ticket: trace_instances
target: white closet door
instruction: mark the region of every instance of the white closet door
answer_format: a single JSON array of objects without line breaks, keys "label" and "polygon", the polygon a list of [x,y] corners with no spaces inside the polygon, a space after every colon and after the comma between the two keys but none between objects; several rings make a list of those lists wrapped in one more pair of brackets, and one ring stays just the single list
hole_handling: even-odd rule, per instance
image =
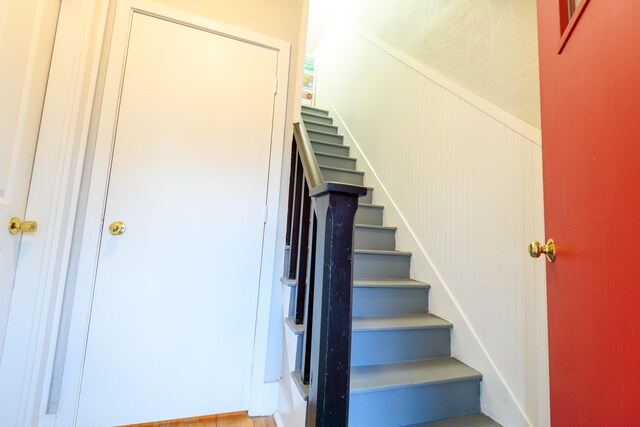
[{"label": "white closet door", "polygon": [[[275,50],[135,12],[132,21],[114,141],[114,148],[79,405],[78,425],[97,427],[247,410],[259,282],[274,103],[274,85],[278,55]],[[117,220],[126,223],[126,232],[112,236],[108,226]]]}]

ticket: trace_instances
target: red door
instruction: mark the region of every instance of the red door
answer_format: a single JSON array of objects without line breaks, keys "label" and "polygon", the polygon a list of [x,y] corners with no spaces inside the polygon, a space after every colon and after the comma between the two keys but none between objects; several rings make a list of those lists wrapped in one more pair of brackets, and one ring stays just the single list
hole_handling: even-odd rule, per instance
[{"label": "red door", "polygon": [[560,53],[560,41],[567,26],[567,0],[538,0],[543,156],[546,234],[557,242],[556,261],[547,265],[551,418],[552,427],[587,426],[640,426],[640,0],[582,0],[567,27],[572,31]]}]

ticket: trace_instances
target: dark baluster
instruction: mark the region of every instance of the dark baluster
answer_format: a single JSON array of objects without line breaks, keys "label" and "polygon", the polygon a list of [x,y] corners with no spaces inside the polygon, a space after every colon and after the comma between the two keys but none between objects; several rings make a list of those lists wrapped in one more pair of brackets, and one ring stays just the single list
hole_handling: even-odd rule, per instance
[{"label": "dark baluster", "polygon": [[291,243],[291,233],[292,217],[294,198],[295,187],[296,167],[298,156],[297,145],[294,138],[292,145],[289,186],[288,199],[287,222],[285,243],[289,247]]},{"label": "dark baluster", "polygon": [[315,197],[315,208],[317,216],[317,236],[315,282],[311,347],[311,367],[309,396],[307,410],[307,426],[348,426],[348,413],[350,370],[352,287],[352,270],[354,219],[357,207],[358,197],[367,193],[365,188],[343,184],[326,183],[311,190],[311,195]]},{"label": "dark baluster", "polygon": [[301,376],[304,384],[309,384],[310,375],[311,344],[313,321],[313,310],[315,274],[315,266],[317,242],[317,218],[314,211],[312,224],[309,231],[311,238],[311,250],[309,256],[309,266],[307,278],[307,289],[305,301],[305,313],[304,318],[305,328],[303,333],[303,337],[301,361]]},{"label": "dark baluster", "polygon": [[305,179],[302,184],[303,190],[303,194],[301,199],[300,214],[300,225],[297,264],[295,296],[296,300],[295,305],[295,320],[296,324],[302,324],[304,321],[304,314],[306,287],[306,283],[308,264],[309,242],[310,213],[311,211],[311,199],[309,196],[309,188]]},{"label": "dark baluster", "polygon": [[294,189],[294,195],[291,226],[291,235],[290,250],[288,278],[292,279],[296,278],[298,251],[300,224],[300,216],[301,212],[300,208],[302,200],[302,188],[304,184],[304,171],[299,156],[296,162]]}]

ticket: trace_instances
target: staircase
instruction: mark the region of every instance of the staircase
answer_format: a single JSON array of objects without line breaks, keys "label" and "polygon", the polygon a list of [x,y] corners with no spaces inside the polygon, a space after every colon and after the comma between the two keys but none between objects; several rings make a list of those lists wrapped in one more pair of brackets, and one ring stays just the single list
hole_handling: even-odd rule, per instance
[{"label": "staircase", "polygon": [[[480,373],[452,357],[450,351],[450,336],[452,324],[430,313],[428,309],[429,285],[410,279],[411,253],[395,250],[395,227],[383,226],[383,207],[373,203],[373,188],[368,188],[367,195],[361,198],[356,215],[354,247],[352,347],[351,354],[351,385],[349,405],[349,425],[353,427],[384,427],[407,426],[456,427],[463,426],[494,427],[500,425],[480,412]],[[364,172],[356,170],[356,160],[349,157],[349,151],[327,111],[303,106],[302,117],[325,180],[362,185]],[[295,371],[292,375],[301,393],[306,396],[309,388],[300,381],[300,371]],[[295,334],[302,335],[303,325],[296,325],[294,319],[288,317],[286,324]]]}]

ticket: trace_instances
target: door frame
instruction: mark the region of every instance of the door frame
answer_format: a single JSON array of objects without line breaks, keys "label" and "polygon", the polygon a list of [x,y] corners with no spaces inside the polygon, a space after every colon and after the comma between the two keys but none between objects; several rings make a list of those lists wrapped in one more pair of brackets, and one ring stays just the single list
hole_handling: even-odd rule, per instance
[{"label": "door frame", "polygon": [[56,33],[25,216],[39,221],[38,233],[22,237],[0,372],[0,413],[7,425],[25,426],[36,425],[46,408],[47,378],[50,378],[53,350],[51,338],[56,336],[72,235],[74,214],[76,209],[93,99],[109,0],[66,0],[61,2]]},{"label": "door frame", "polygon": [[[106,196],[106,185],[110,166],[112,138],[104,135],[113,134],[122,70],[130,24],[126,16],[136,11],[174,22],[179,22],[278,51],[277,92],[275,96],[266,208],[268,213],[265,223],[251,375],[249,412],[261,414],[263,396],[272,390],[265,381],[269,318],[276,252],[281,243],[277,236],[284,150],[289,132],[286,121],[291,44],[287,42],[148,0],[64,0],[61,7],[51,72],[27,212],[27,216],[39,220],[43,232],[37,242],[29,242],[21,252],[21,261],[16,274],[16,289],[26,288],[21,301],[12,301],[26,313],[9,320],[15,337],[27,333],[28,337],[16,338],[6,367],[13,370],[10,378],[16,380],[16,386],[5,393],[0,384],[1,397],[10,396],[7,406],[12,408],[15,425],[74,425],[81,383],[100,236],[99,229]],[[90,172],[89,192],[82,235],[78,240],[81,246],[64,370],[60,403],[56,414],[46,414],[53,365],[76,216],[82,183],[83,167]],[[100,109],[94,158],[83,166],[93,138],[90,124]],[[102,102],[93,101],[101,98],[100,67],[108,55],[109,61]],[[113,33],[108,29],[115,8]]]},{"label": "door frame", "polygon": [[[200,16],[145,0],[120,0],[116,9],[100,117],[98,123],[96,148],[92,168],[85,224],[83,232],[71,322],[60,404],[56,424],[73,425],[77,414],[96,273],[103,215],[106,197],[120,96],[124,77],[123,71],[127,50],[132,13],[140,13],[201,29],[278,51],[277,78],[284,88],[288,87],[290,44],[286,42]],[[266,365],[268,322],[277,238],[277,215],[270,215],[266,220],[263,237],[262,252],[250,388],[250,412],[259,413]],[[287,91],[281,89],[275,94],[266,206],[267,211],[278,212],[282,163],[285,142]]]}]

